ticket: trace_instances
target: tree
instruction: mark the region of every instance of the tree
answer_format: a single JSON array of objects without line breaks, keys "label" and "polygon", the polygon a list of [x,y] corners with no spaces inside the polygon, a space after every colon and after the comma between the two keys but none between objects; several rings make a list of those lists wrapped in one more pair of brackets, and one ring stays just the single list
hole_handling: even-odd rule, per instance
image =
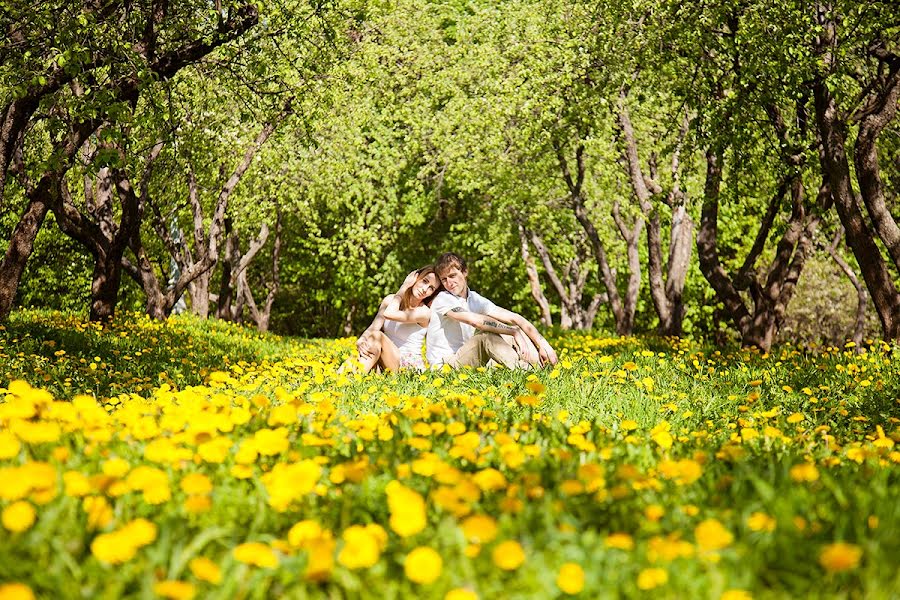
[{"label": "tree", "polygon": [[[900,27],[896,20],[880,12],[880,6],[848,2],[819,2],[817,6],[816,21],[818,34],[810,51],[822,62],[813,79],[816,120],[823,149],[821,162],[823,171],[827,176],[836,208],[847,236],[847,242],[857,260],[882,325],[883,334],[886,339],[900,340],[900,295],[876,240],[885,245],[889,259],[896,269],[900,269],[900,228],[886,206],[877,147],[880,135],[895,117],[900,89],[900,56],[896,51]],[[853,128],[856,134],[853,149],[857,194],[847,151]],[[860,203],[871,218],[871,226],[865,218]]]},{"label": "tree", "polygon": [[[7,100],[3,113],[3,138],[0,153],[0,176],[5,180],[11,156],[24,154],[28,127],[41,101],[49,104],[50,159],[36,162],[55,165],[43,171],[37,183],[30,180],[25,159],[18,160],[18,172],[29,203],[13,234],[0,269],[0,319],[8,315],[23,270],[47,211],[52,209],[60,225],[88,247],[95,259],[91,318],[108,319],[110,302],[118,285],[120,259],[131,230],[136,226],[137,206],[124,204],[118,227],[110,228],[109,196],[102,198],[98,206],[103,212],[103,226],[72,210],[64,179],[82,145],[104,125],[135,106],[148,81],[173,77],[179,70],[250,30],[259,18],[253,5],[229,5],[213,19],[198,18],[197,7],[185,4],[170,8],[167,3],[158,2],[133,10],[129,6],[113,3],[102,9],[64,7],[61,12],[72,11],[80,13],[71,27],[60,32],[66,42],[60,55],[47,38],[26,36],[29,26],[44,28],[60,15],[48,10],[11,27],[13,45],[36,44],[35,48],[24,53],[25,60],[3,78],[22,79],[35,69],[35,58],[53,56],[50,72],[38,74],[14,87],[15,96]],[[122,150],[106,143],[98,145],[105,160]],[[134,38],[112,33],[110,28],[124,24]],[[95,36],[100,42],[97,47],[85,47],[79,40]],[[71,134],[61,137],[51,134],[60,128]],[[102,175],[104,190],[108,189],[107,171]],[[68,84],[73,93],[63,91]]]}]

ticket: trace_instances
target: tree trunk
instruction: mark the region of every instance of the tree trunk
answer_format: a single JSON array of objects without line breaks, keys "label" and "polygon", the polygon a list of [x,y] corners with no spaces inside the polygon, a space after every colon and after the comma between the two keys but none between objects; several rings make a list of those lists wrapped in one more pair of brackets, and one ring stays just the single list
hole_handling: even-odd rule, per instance
[{"label": "tree trunk", "polygon": [[342,329],[345,336],[348,336],[352,334],[354,329],[354,320],[355,314],[357,310],[357,305],[355,301],[351,301],[350,305],[345,315],[344,323]]},{"label": "tree trunk", "polygon": [[109,322],[114,316],[121,280],[121,254],[112,251],[106,252],[98,252],[95,258],[91,288],[90,320],[96,322]]},{"label": "tree trunk", "polygon": [[584,144],[580,143],[576,149],[576,161],[577,171],[574,180],[560,145],[554,144],[563,177],[569,190],[569,203],[573,210],[576,219],[582,227],[590,244],[593,256],[597,263],[601,283],[606,291],[606,300],[613,315],[616,330],[619,335],[630,335],[633,322],[633,314],[628,315],[628,305],[624,304],[618,290],[616,276],[608,261],[602,241],[593,222],[589,217],[583,196],[582,191],[586,170],[584,159]]},{"label": "tree trunk", "polygon": [[822,141],[822,169],[828,176],[835,205],[847,237],[847,242],[857,261],[881,323],[884,338],[890,340],[900,340],[900,297],[874,238],[874,234],[864,219],[852,187],[849,163],[845,151],[845,125],[839,121],[838,111],[833,98],[824,81],[817,81],[814,86],[815,105],[817,122]]},{"label": "tree trunk", "polygon": [[546,274],[559,298],[561,311],[560,327],[566,331],[572,328],[581,329],[591,329],[599,306],[605,297],[602,293],[595,295],[587,309],[583,305],[583,292],[587,282],[588,270],[583,267],[583,261],[587,259],[587,250],[583,250],[583,244],[580,240],[576,240],[576,257],[571,260],[566,269],[563,278],[560,277],[551,256],[542,239],[537,233],[525,230],[526,238],[530,240],[540,258]]},{"label": "tree trunk", "polygon": [[[767,240],[771,224],[768,218],[761,224],[757,238],[737,276],[742,289],[748,290],[753,302],[753,312],[749,311],[739,292],[738,283],[726,271],[719,259],[717,232],[718,206],[722,172],[722,152],[709,149],[707,153],[707,171],[700,227],[697,237],[697,244],[701,270],[741,336],[742,346],[755,346],[765,351],[770,349],[783,322],[787,307],[793,295],[798,279],[812,248],[812,238],[820,220],[818,216],[808,214],[803,184],[800,174],[787,175],[779,186],[771,205],[776,206],[784,194],[790,189],[792,204],[792,213],[785,232],[779,240],[765,280],[762,284],[753,267]],[[830,204],[830,192],[824,183],[817,197],[822,211]]]},{"label": "tree trunk", "polygon": [[877,140],[879,135],[895,116],[900,95],[900,58],[895,58],[894,71],[888,79],[885,90],[877,99],[879,109],[865,116],[860,122],[854,153],[857,179],[863,201],[876,231],[884,244],[895,267],[900,271],[900,228],[890,212],[884,196],[884,187],[881,179],[877,149]]},{"label": "tree trunk", "polygon": [[207,319],[209,315],[210,303],[210,282],[212,271],[209,271],[199,276],[190,283],[188,289],[191,302],[191,312],[195,315],[203,319]]},{"label": "tree trunk", "polygon": [[541,287],[539,274],[534,260],[529,251],[529,244],[525,228],[521,222],[517,222],[517,230],[520,242],[520,251],[525,266],[531,294],[540,310],[541,316],[541,322],[544,327],[552,327],[552,317],[549,303],[543,292]]},{"label": "tree trunk", "polygon": [[693,240],[693,223],[683,204],[679,204],[673,209],[665,292],[670,308],[670,321],[666,324],[661,324],[660,333],[664,335],[681,336],[683,331],[683,321],[686,310],[683,299],[683,292],[691,259]]},{"label": "tree trunk", "polygon": [[[637,141],[627,105],[628,87],[623,87],[620,93],[618,112],[618,123],[624,142],[623,156],[626,169],[638,207],[647,221],[648,277],[652,302],[659,318],[658,332],[662,335],[681,336],[684,315],[683,290],[691,255],[692,223],[684,205],[684,196],[680,189],[680,151],[689,126],[688,114],[684,115],[678,140],[671,157],[672,188],[666,195],[658,180],[654,157],[650,162],[650,176],[644,173],[640,163]],[[672,210],[672,224],[670,232],[668,263],[664,266],[662,258],[662,237],[659,210],[664,201]]]},{"label": "tree trunk", "polygon": [[216,317],[223,320],[229,321],[233,320],[232,305],[236,282],[233,274],[234,262],[239,254],[237,232],[232,231],[232,223],[230,218],[225,218],[224,223],[224,230],[226,238],[224,255],[222,261],[222,273],[217,305]]},{"label": "tree trunk", "polygon": [[612,214],[621,238],[625,241],[629,276],[622,308],[622,318],[616,322],[616,331],[618,335],[626,336],[632,334],[636,309],[641,282],[641,266],[639,252],[640,237],[644,226],[644,220],[642,215],[636,216],[633,226],[629,228],[620,214],[618,201],[614,201],[612,210]]},{"label": "tree trunk", "polygon": [[841,240],[843,232],[842,228],[839,227],[836,232],[832,243],[828,250],[829,254],[845,275],[849,279],[857,294],[857,300],[856,317],[853,330],[851,334],[851,340],[855,343],[858,349],[862,342],[865,329],[865,319],[868,302],[868,296],[866,288],[859,279],[852,267],[841,257],[837,250]]},{"label": "tree trunk", "polygon": [[[39,97],[27,96],[9,102],[4,108],[0,122],[0,203],[3,200],[6,180],[9,169],[13,162],[17,146],[22,143],[23,132],[39,104]],[[2,318],[2,305],[0,305],[0,318]]]},{"label": "tree trunk", "polygon": [[[48,203],[40,197],[49,191],[41,184],[34,197],[30,200],[26,209],[15,228],[10,239],[9,246],[0,264],[0,321],[6,321],[12,309],[19,283],[28,260],[33,250],[34,242],[47,214],[49,207]],[[54,187],[54,181],[45,181],[46,186]]]},{"label": "tree trunk", "polygon": [[701,209],[701,219],[696,241],[701,271],[713,289],[718,300],[724,304],[725,310],[740,333],[749,329],[751,317],[738,292],[720,261],[717,246],[719,196],[722,177],[722,152],[709,149],[706,154],[707,167],[703,201]]}]

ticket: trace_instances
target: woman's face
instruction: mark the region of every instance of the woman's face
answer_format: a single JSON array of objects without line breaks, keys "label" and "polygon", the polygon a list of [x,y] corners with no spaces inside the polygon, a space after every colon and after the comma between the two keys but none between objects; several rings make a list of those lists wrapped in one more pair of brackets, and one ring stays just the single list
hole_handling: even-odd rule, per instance
[{"label": "woman's face", "polygon": [[420,301],[421,301],[433,294],[437,290],[438,284],[438,280],[436,275],[432,272],[417,280],[413,287],[412,293],[413,297]]}]

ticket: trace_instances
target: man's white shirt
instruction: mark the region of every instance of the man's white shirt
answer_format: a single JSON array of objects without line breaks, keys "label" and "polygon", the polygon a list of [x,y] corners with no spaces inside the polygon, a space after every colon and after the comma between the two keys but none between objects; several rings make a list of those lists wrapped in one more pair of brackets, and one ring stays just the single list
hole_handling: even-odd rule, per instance
[{"label": "man's white shirt", "polygon": [[470,289],[467,298],[462,298],[445,291],[440,292],[431,305],[431,316],[427,330],[426,341],[426,358],[432,367],[440,365],[453,356],[465,342],[469,340],[475,333],[475,328],[468,324],[462,323],[450,317],[447,313],[454,308],[460,308],[465,311],[485,315],[496,308],[496,304]]}]

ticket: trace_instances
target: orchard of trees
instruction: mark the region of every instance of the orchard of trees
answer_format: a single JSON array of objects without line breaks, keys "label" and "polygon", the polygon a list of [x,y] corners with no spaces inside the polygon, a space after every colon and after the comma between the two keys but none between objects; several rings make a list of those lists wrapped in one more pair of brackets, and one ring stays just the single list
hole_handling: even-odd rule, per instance
[{"label": "orchard of trees", "polygon": [[360,329],[387,290],[395,289],[406,273],[450,249],[472,262],[473,286],[546,326],[712,337],[767,349],[778,339],[821,342],[874,337],[900,341],[900,129],[896,115],[900,93],[900,12],[890,2],[805,0],[690,2],[670,0],[468,0],[371,2],[366,0],[62,1],[54,3],[0,2],[0,225],[5,245],[0,270],[0,321],[18,305],[82,310],[101,322],[123,309],[139,309],[160,320],[180,310],[293,334],[331,336]]}]

